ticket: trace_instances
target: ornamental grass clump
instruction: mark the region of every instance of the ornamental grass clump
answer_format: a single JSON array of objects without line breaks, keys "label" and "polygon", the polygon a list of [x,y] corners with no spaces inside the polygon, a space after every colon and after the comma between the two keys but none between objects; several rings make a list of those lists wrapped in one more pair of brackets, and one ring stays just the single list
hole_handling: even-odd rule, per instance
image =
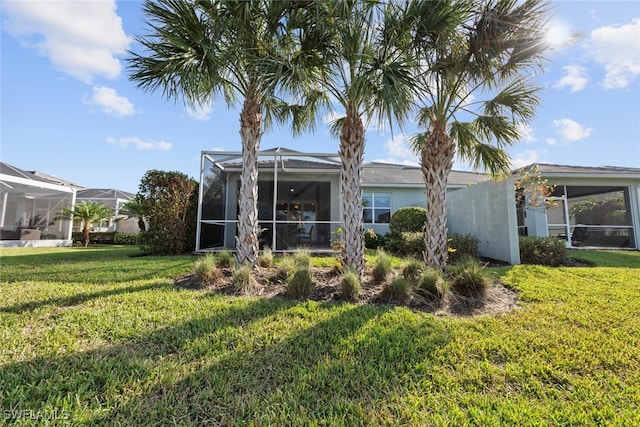
[{"label": "ornamental grass clump", "polygon": [[262,252],[258,257],[258,265],[261,267],[268,268],[272,267],[274,263],[273,254],[272,250],[268,247],[265,247]]},{"label": "ornamental grass clump", "polygon": [[358,273],[352,270],[348,270],[350,271],[345,272],[341,280],[340,284],[343,297],[348,300],[353,302],[357,300],[361,289],[361,282]]},{"label": "ornamental grass clump", "polygon": [[392,261],[390,256],[384,251],[379,249],[377,252],[377,258],[372,271],[372,278],[375,283],[382,283],[386,280],[389,275],[391,271],[392,265]]},{"label": "ornamental grass clump", "polygon": [[286,292],[288,296],[297,299],[307,297],[311,292],[314,286],[314,285],[309,268],[299,267],[286,283]]},{"label": "ornamental grass clump", "polygon": [[411,281],[404,277],[400,276],[396,276],[388,283],[384,285],[383,292],[383,296],[390,301],[401,301],[406,300],[409,296],[411,292]]},{"label": "ornamental grass clump", "polygon": [[402,276],[410,280],[413,284],[417,284],[419,278],[425,268],[424,263],[416,259],[414,259],[405,264],[402,270]]},{"label": "ornamental grass clump", "polygon": [[460,295],[474,297],[483,296],[486,290],[491,283],[484,268],[477,259],[470,257],[466,257],[461,259],[452,271],[450,280],[451,290],[455,293]]},{"label": "ornamental grass clump", "polygon": [[296,251],[293,257],[296,267],[304,268],[308,268],[307,269],[311,267],[311,255],[309,251],[305,250],[299,250],[297,251]]},{"label": "ornamental grass clump", "polygon": [[441,300],[447,290],[448,286],[446,281],[443,275],[440,271],[433,268],[428,268],[421,272],[421,273],[417,279],[416,285],[414,289],[414,293],[430,301],[437,301]]},{"label": "ornamental grass clump", "polygon": [[194,266],[194,273],[201,288],[202,287],[208,287],[215,286],[222,277],[222,273],[216,264],[215,256],[211,254],[207,254],[197,259]]},{"label": "ornamental grass clump", "polygon": [[235,293],[241,295],[257,295],[259,288],[259,286],[256,280],[253,276],[251,267],[248,265],[244,265],[234,271],[232,278],[232,286]]},{"label": "ornamental grass clump", "polygon": [[220,268],[231,268],[235,266],[235,259],[231,251],[224,250],[217,253],[216,258],[217,266]]},{"label": "ornamental grass clump", "polygon": [[277,266],[278,268],[277,276],[276,276],[279,281],[284,282],[288,281],[292,277],[296,270],[296,266],[295,259],[291,256],[285,256],[280,259],[280,261]]}]

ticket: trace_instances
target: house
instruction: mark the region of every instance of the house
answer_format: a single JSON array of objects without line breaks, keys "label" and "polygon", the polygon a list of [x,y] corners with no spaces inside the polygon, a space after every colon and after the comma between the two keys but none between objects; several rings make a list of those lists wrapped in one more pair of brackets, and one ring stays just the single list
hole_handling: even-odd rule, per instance
[{"label": "house", "polygon": [[[79,203],[92,201],[103,204],[114,212],[114,218],[121,218],[116,221],[112,219],[105,221],[100,224],[94,224],[93,231],[108,232],[134,233],[139,232],[137,218],[128,218],[121,217],[120,212],[124,204],[134,198],[135,194],[115,189],[94,189],[84,188],[77,191],[76,201]],[[76,223],[77,231],[80,230],[80,225]]]},{"label": "house", "polygon": [[76,188],[57,182],[53,182],[34,173],[23,170],[0,161],[0,247],[31,246],[71,246],[71,221],[54,220],[55,215],[63,208],[72,208],[75,202]]},{"label": "house", "polygon": [[519,233],[523,235],[547,237],[551,236],[561,238],[567,241],[567,246],[575,248],[609,248],[636,249],[640,248],[640,168],[604,167],[583,167],[547,164],[532,164],[527,169],[536,169],[542,178],[546,180],[553,190],[549,202],[540,206],[528,207],[524,201],[519,204],[517,213]]},{"label": "house", "polygon": [[[556,195],[555,200],[564,200],[564,217],[559,217],[558,207],[543,208],[517,207],[513,178],[494,182],[488,175],[470,172],[452,171],[449,177],[447,195],[447,220],[449,233],[474,234],[480,240],[479,249],[482,255],[516,264],[519,260],[518,234],[566,238],[571,247],[640,247],[637,238],[640,228],[638,202],[640,191],[640,170],[629,168],[581,168],[538,165],[542,174],[562,197]],[[336,153],[304,153],[280,147],[259,152],[258,173],[258,214],[261,246],[269,246],[275,251],[284,251],[306,246],[316,251],[329,250],[341,224],[340,161]],[[241,152],[202,151],[196,250],[203,251],[235,247],[241,165]],[[390,216],[398,209],[407,206],[425,206],[424,182],[420,167],[379,163],[366,163],[362,171],[363,211],[364,226],[382,235],[388,232]],[[577,223],[582,217],[573,206],[594,198],[602,200],[615,199],[622,202],[622,207],[612,204],[616,211],[606,220],[590,219],[591,223]],[[587,229],[589,238],[575,239],[575,229]]]},{"label": "house", "polygon": [[[258,193],[258,213],[261,243],[279,252],[299,247],[301,243],[315,250],[330,250],[332,241],[341,225],[340,180],[340,162],[336,153],[304,153],[280,147],[259,152]],[[202,155],[200,198],[198,218],[198,231],[197,250],[235,247],[237,215],[237,198],[241,169],[241,152],[204,151]],[[401,207],[410,206],[425,206],[424,183],[420,167],[378,163],[364,164],[362,176],[363,200],[363,215],[365,226],[382,235],[388,233],[391,214]],[[449,179],[449,192],[491,179],[485,174],[453,171]]]}]

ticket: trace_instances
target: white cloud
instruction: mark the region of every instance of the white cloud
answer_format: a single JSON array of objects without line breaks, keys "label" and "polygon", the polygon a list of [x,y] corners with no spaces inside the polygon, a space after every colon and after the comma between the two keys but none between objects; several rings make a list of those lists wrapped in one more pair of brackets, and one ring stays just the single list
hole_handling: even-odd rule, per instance
[{"label": "white cloud", "polygon": [[117,138],[110,137],[106,140],[110,144],[114,144],[124,148],[130,145],[134,146],[139,150],[147,151],[150,150],[156,150],[167,151],[172,148],[172,144],[168,142],[164,141],[145,141],[139,138],[135,137],[123,137]]},{"label": "white cloud", "polygon": [[114,79],[119,76],[122,68],[117,56],[124,53],[131,40],[124,32],[121,18],[116,14],[116,0],[75,1],[67,0],[47,0],[43,1],[11,1],[3,2],[3,27],[26,46],[34,48],[43,56],[47,57],[55,68],[89,84],[96,75]]},{"label": "white cloud", "polygon": [[640,18],[635,18],[630,24],[619,26],[611,26],[601,27],[592,31],[585,47],[588,56],[604,67],[606,73],[602,86],[607,89],[624,88],[628,86],[632,80],[640,74]]},{"label": "white cloud", "polygon": [[399,157],[405,159],[415,159],[416,156],[409,144],[407,137],[403,134],[399,134],[394,136],[386,141],[385,146],[387,150],[387,153],[394,157]]},{"label": "white cloud", "polygon": [[588,81],[586,77],[586,70],[584,67],[576,65],[570,65],[562,68],[566,73],[553,87],[559,88],[570,87],[570,93],[578,92],[583,89],[586,85]]},{"label": "white cloud", "polygon": [[565,47],[574,43],[577,39],[575,32],[571,28],[568,23],[555,19],[547,24],[546,33],[546,41],[550,44],[552,48]]},{"label": "white cloud", "polygon": [[408,166],[419,166],[419,162],[417,160],[403,159],[399,159],[391,157],[387,157],[389,158],[381,158],[372,160],[371,162],[383,163],[392,164],[398,164]]},{"label": "white cloud", "polygon": [[519,153],[515,156],[511,158],[511,168],[515,169],[535,163],[539,162],[539,155],[537,151],[533,150],[526,150],[523,152]]},{"label": "white cloud", "polygon": [[103,112],[107,114],[119,117],[129,116],[135,114],[134,105],[125,97],[118,95],[114,89],[106,87],[93,87],[93,93],[91,97],[85,97],[84,103],[88,105],[95,105],[101,107]]},{"label": "white cloud", "polygon": [[194,118],[194,119],[203,121],[209,119],[213,108],[212,100],[208,102],[192,106],[187,105],[186,110],[190,117]]},{"label": "white cloud", "polygon": [[547,144],[552,145],[553,145],[557,144],[557,140],[553,138],[547,138],[546,140]]},{"label": "white cloud", "polygon": [[529,143],[537,141],[534,130],[533,129],[529,124],[520,123],[518,126],[518,131],[520,135],[520,139],[525,142]]},{"label": "white cloud", "polygon": [[560,135],[565,139],[569,141],[577,141],[585,138],[591,135],[592,129],[584,127],[583,125],[573,120],[564,118],[566,119],[553,120],[553,124],[556,129],[556,132]]}]

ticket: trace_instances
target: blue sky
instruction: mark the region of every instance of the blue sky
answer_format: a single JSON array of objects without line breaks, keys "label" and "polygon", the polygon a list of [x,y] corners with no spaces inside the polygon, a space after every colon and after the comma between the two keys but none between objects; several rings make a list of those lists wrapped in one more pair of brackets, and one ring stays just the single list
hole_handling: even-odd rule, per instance
[{"label": "blue sky", "polygon": [[[179,171],[198,180],[200,151],[205,150],[240,150],[238,111],[218,102],[191,112],[179,101],[165,100],[160,93],[145,93],[129,80],[125,67],[126,49],[137,49],[132,37],[146,32],[139,1],[19,0],[2,0],[1,89],[1,134],[0,159],[21,169],[41,171],[90,188],[114,188],[136,193],[141,178],[148,169]],[[522,130],[522,142],[509,149],[513,168],[536,162],[571,165],[640,167],[640,0],[628,1],[557,1],[548,36],[558,44],[538,78],[544,89],[541,93],[542,103],[530,127]],[[417,164],[417,160],[408,147],[406,140],[415,129],[407,128],[404,134],[385,132],[370,127],[366,135],[365,160]],[[266,132],[260,147],[266,149],[281,146],[303,151],[338,152],[338,141],[330,137],[322,118],[314,133],[292,138],[287,128],[276,128]],[[572,44],[565,43],[573,32],[581,36]],[[454,169],[469,170],[468,166],[457,160]]]}]

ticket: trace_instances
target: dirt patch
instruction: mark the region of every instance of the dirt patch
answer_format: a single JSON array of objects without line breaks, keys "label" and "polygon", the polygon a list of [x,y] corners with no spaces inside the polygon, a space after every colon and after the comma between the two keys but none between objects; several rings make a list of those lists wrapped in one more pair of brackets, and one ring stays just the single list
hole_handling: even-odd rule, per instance
[{"label": "dirt patch", "polygon": [[[449,293],[440,301],[433,301],[417,296],[412,296],[402,301],[390,301],[383,296],[384,284],[374,283],[368,268],[363,275],[362,288],[356,303],[367,304],[405,306],[413,309],[431,312],[437,315],[466,316],[474,316],[490,314],[494,315],[508,312],[517,307],[518,301],[518,291],[502,283],[495,281],[482,296],[470,297]],[[343,301],[340,286],[341,275],[331,268],[325,267],[315,267],[310,270],[315,285],[313,291],[306,299],[316,301]],[[289,298],[286,293],[284,280],[280,277],[278,267],[256,268],[253,273],[255,278],[260,285],[260,289],[257,296],[264,298]],[[191,274],[183,275],[175,280],[175,285],[183,288],[196,289],[233,295],[234,291],[231,282],[233,269],[223,269],[223,276],[216,285],[205,288],[201,287],[196,277]],[[400,270],[393,273],[400,274]]]}]

